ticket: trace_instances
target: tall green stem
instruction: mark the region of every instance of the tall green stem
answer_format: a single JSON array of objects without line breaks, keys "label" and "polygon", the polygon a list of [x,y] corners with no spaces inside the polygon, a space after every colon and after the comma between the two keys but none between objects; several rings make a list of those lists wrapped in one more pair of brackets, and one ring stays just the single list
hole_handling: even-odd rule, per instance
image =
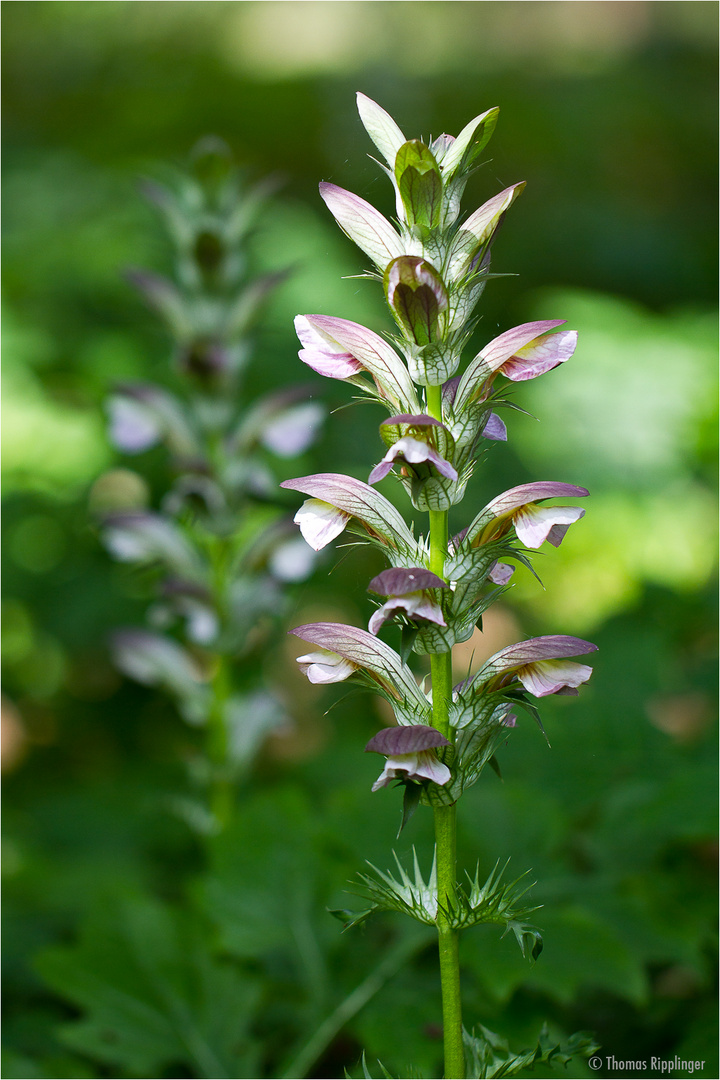
[{"label": "tall green stem", "polygon": [[[437,920],[443,1015],[445,1080],[461,1080],[465,1076],[459,963],[458,932],[451,926],[447,916],[455,907],[456,891],[456,805],[434,807],[438,904]],[[449,722],[449,707],[452,697],[452,653],[431,654],[431,669],[433,700],[433,724],[449,741],[454,742],[454,733]],[[430,511],[430,569],[443,578],[448,545],[448,511]],[[442,422],[441,387],[427,387],[428,413]]]}]

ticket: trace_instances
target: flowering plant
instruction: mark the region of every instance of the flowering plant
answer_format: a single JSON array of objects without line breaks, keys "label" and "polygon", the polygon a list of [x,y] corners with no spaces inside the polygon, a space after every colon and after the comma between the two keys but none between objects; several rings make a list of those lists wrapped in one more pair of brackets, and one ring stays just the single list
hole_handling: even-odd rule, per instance
[{"label": "flowering plant", "polygon": [[115,559],[155,570],[155,595],[147,613],[151,628],[128,628],[115,632],[112,644],[115,662],[127,676],[170,693],[187,723],[206,730],[204,752],[191,760],[191,774],[209,800],[178,799],[174,808],[201,831],[216,832],[231,816],[235,791],[267,733],[289,722],[280,692],[258,674],[257,656],[284,604],[283,584],[304,578],[312,569],[314,556],[296,535],[278,499],[272,458],[292,459],[309,446],[324,415],[323,407],[309,400],[307,387],[287,388],[247,403],[241,382],[251,355],[251,331],[264,300],[284,275],[248,279],[246,239],[272,186],[268,182],[246,190],[225,144],[215,139],[201,141],[193,154],[193,168],[171,187],[147,183],[144,192],[163,214],[176,252],[176,281],[141,270],[130,271],[129,278],[167,326],[174,345],[174,384],[171,388],[141,381],[117,385],[107,402],[111,441],[124,453],[136,455],[162,444],[171,457],[173,478],[158,510],[136,505],[113,509],[101,517],[102,538]]},{"label": "flowering plant", "polygon": [[[492,340],[463,367],[463,349],[474,327],[474,312],[490,277],[491,248],[505,214],[523,190],[523,182],[510,186],[463,219],[459,207],[466,183],[497,122],[497,108],[475,117],[456,138],[443,134],[429,144],[406,138],[393,119],[376,103],[359,93],[359,114],[395,190],[397,222],[393,224],[365,200],[331,183],[320,184],[320,193],[340,226],[373,264],[367,276],[381,283],[397,331],[385,337],[346,319],[316,313],[296,318],[301,360],[321,375],[345,381],[389,411],[379,430],[386,449],[365,483],[340,474],[322,473],[283,482],[308,497],[294,517],[310,547],[318,551],[347,529],[382,550],[390,567],[374,578],[369,589],[383,599],[365,630],[335,623],[307,624],[291,632],[315,648],[297,660],[312,683],[355,681],[383,696],[393,708],[397,724],[376,734],[365,749],[385,755],[386,763],[372,791],[398,780],[404,791],[403,826],[419,803],[433,808],[437,849],[427,882],[416,863],[414,873],[362,875],[362,889],[371,906],[343,918],[355,925],[377,910],[399,910],[438,929],[446,1077],[509,1075],[532,1063],[589,1049],[590,1041],[578,1035],[563,1049],[542,1038],[535,1051],[513,1056],[492,1032],[469,1033],[462,1027],[458,931],[482,922],[494,922],[514,933],[525,956],[536,959],[543,945],[539,931],[528,922],[523,888],[503,882],[496,868],[483,885],[477,875],[466,886],[457,882],[455,833],[457,800],[479,777],[517,721],[517,710],[524,709],[539,721],[535,700],[551,694],[576,694],[592,669],[572,659],[596,650],[592,643],[564,635],[540,636],[498,651],[471,677],[453,686],[452,646],[469,638],[520,562],[529,566],[529,551],[547,542],[556,547],[584,511],[576,505],[546,505],[546,500],[583,498],[589,492],[572,484],[544,481],[521,485],[494,497],[458,535],[448,536],[448,509],[462,500],[485,443],[508,438],[498,410],[511,405],[503,378],[513,383],[535,378],[569,360],[578,337],[558,320],[535,321],[510,329]],[[393,471],[417,510],[428,514],[427,532],[417,537],[394,504],[374,487]],[[431,686],[420,687],[407,661],[412,651],[430,656]],[[399,654],[377,636],[386,622],[401,622],[403,643]]]}]

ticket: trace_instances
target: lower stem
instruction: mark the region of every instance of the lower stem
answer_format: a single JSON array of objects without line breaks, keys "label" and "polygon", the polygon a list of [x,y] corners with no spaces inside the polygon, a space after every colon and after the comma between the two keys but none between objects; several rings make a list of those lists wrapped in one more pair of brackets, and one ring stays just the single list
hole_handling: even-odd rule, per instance
[{"label": "lower stem", "polygon": [[[450,918],[456,906],[456,803],[449,806],[434,806],[438,909],[437,920],[443,1019],[444,1057],[444,1075],[447,1080],[463,1080],[465,1074],[459,958],[459,933],[451,924]],[[431,654],[431,668],[433,707],[433,726],[450,741],[454,742],[454,733],[449,720],[449,709],[452,698],[452,653]],[[442,578],[448,542],[448,511],[430,511],[430,564],[432,571]]]}]

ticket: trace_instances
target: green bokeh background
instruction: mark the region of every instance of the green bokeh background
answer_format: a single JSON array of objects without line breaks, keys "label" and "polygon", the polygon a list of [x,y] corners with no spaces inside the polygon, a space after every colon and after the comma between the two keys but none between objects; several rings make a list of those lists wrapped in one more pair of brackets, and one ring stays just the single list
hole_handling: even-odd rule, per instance
[{"label": "green bokeh background", "polygon": [[[247,997],[251,1075],[280,1075],[279,1039],[299,1038],[381,958],[385,938],[341,939],[323,908],[347,903],[341,888],[366,859],[388,866],[399,810],[390,791],[369,797],[372,767],[359,751],[380,720],[370,699],[352,698],[324,716],[332,697],[313,697],[292,683],[300,736],[268,751],[246,796],[238,835],[217,842],[210,875],[184,826],[159,809],[158,793],[177,786],[184,733],[168,702],[121,680],[110,665],[104,640],[113,626],[142,619],[143,599],[127,572],[111,563],[99,545],[87,504],[94,481],[121,461],[107,444],[102,402],[116,379],[163,379],[170,351],[162,333],[121,277],[128,264],[168,270],[170,255],[157,221],[137,194],[137,176],[163,176],[207,132],[225,137],[252,179],[280,173],[284,184],[252,241],[257,271],[293,266],[293,273],[273,299],[257,342],[248,395],[303,379],[291,317],[314,310],[389,328],[376,286],[349,276],[364,270],[363,257],[338,231],[316,193],[320,178],[351,188],[391,215],[392,198],[355,111],[356,89],[381,102],[409,136],[456,132],[477,112],[500,104],[500,124],[465,198],[469,209],[518,179],[529,181],[495,245],[493,270],[509,275],[487,287],[476,344],[531,318],[564,318],[581,333],[577,355],[552,375],[522,387],[519,403],[540,420],[512,413],[509,444],[495,449],[473,480],[456,527],[505,487],[539,478],[588,485],[588,513],[557,550],[535,562],[546,590],[522,574],[486,630],[495,648],[528,633],[573,632],[600,644],[594,678],[577,701],[549,701],[543,712],[553,751],[528,724],[516,731],[501,757],[504,783],[487,776],[463,803],[461,847],[467,869],[509,857],[518,874],[531,866],[547,949],[534,969],[526,966],[511,943],[478,929],[463,939],[468,1023],[483,1022],[524,1046],[546,1018],[560,1030],[590,1027],[618,1060],[678,1055],[705,1059],[711,1076],[714,1051],[714,625],[716,366],[716,4],[708,2],[129,2],[3,3],[4,24],[4,683],[7,1077],[138,1076],[148,1065],[102,1054],[81,1034],[72,973],[91,969],[92,933],[108,944],[103,973],[122,969],[123,950],[109,947],[121,921],[107,906],[119,902],[141,941],[153,939],[153,919],[183,919],[188,896],[212,930],[217,962],[257,966]],[[401,1076],[411,1061],[429,1077],[438,1068],[437,991],[432,955],[421,954],[362,1010],[309,1075],[334,1076],[355,1065],[363,1046]],[[360,624],[368,619],[365,583],[379,568],[372,555],[351,552],[328,578],[336,553],[293,596],[292,625],[322,611]],[[376,409],[335,413],[301,471],[344,471],[365,479],[379,452]],[[248,939],[278,950],[291,939],[280,900],[273,932],[251,921],[275,890],[295,892],[311,941],[286,979],[301,988],[278,1001],[267,992],[277,973],[258,963]],[[428,823],[417,820],[402,836],[397,853],[427,849]],[[161,1064],[157,1076],[215,1076],[211,1064]],[[346,402],[346,387],[316,378],[317,393],[332,409]],[[161,461],[130,462],[160,491]],[[280,645],[264,662],[275,670],[291,663]],[[262,855],[282,851],[277,883]]]}]

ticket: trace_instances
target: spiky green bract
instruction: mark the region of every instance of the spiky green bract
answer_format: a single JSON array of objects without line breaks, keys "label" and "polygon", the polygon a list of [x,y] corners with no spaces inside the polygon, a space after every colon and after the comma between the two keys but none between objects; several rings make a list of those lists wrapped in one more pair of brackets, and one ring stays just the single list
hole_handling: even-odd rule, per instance
[{"label": "spiky green bract", "polygon": [[504,927],[506,932],[514,933],[524,957],[534,961],[542,951],[542,939],[539,931],[525,920],[538,906],[527,907],[521,901],[533,884],[522,884],[526,874],[511,882],[501,880],[508,863],[501,868],[498,862],[484,883],[480,884],[479,867],[472,879],[468,874],[466,885],[458,884],[452,903],[441,905],[438,900],[436,862],[434,858],[427,883],[422,874],[414,847],[412,876],[407,873],[394,852],[399,877],[370,865],[375,875],[361,874],[357,884],[358,894],[373,902],[370,907],[359,912],[335,911],[331,913],[343,921],[346,928],[363,923],[374,912],[384,910],[401,912],[427,925],[436,925],[440,914],[451,928],[460,930],[483,923],[490,923]]},{"label": "spiky green bract", "polygon": [[[374,1080],[368,1068],[366,1058],[366,1052],[363,1050],[361,1061],[363,1080]],[[401,1078],[393,1078],[392,1074],[388,1072],[380,1060],[378,1058],[377,1063],[381,1072],[381,1076],[380,1080],[401,1080]],[[403,1072],[403,1078],[407,1078],[407,1080],[422,1080],[421,1075],[411,1067],[408,1070]],[[353,1080],[352,1074],[345,1070],[344,1075],[346,1080]]]},{"label": "spiky green bract", "polygon": [[513,1054],[509,1049],[507,1041],[480,1024],[470,1033],[464,1030],[463,1034],[464,1040],[468,1080],[488,1080],[494,1078],[513,1076],[534,1065],[552,1063],[567,1065],[574,1057],[591,1057],[599,1048],[592,1036],[584,1032],[575,1033],[563,1042],[558,1042],[550,1036],[546,1026],[542,1028],[536,1048]]}]

